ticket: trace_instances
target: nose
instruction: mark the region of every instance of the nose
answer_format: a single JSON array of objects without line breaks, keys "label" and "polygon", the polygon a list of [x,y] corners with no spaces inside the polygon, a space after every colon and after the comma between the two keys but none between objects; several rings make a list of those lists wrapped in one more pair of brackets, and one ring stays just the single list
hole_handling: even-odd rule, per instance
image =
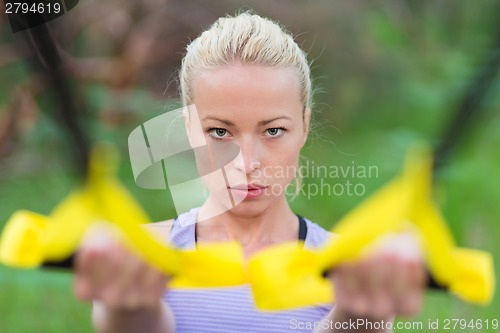
[{"label": "nose", "polygon": [[261,167],[260,158],[261,149],[258,145],[258,142],[253,141],[251,138],[244,138],[237,143],[240,149],[240,156],[235,160],[234,167],[241,172],[247,175],[251,175],[253,173]]}]

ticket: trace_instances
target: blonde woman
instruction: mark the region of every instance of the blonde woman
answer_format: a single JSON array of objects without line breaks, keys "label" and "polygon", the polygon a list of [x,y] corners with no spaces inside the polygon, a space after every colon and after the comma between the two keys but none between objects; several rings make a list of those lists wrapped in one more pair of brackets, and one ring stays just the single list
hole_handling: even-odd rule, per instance
[{"label": "blonde woman", "polygon": [[[195,105],[206,143],[233,143],[238,145],[243,159],[232,165],[227,173],[244,181],[228,188],[233,196],[242,200],[238,205],[220,214],[201,220],[217,205],[223,206],[216,195],[212,195],[203,205],[179,216],[175,221],[153,224],[151,229],[179,248],[195,248],[198,243],[238,241],[247,257],[262,249],[279,243],[303,240],[306,247],[320,247],[328,240],[328,231],[291,211],[284,192],[271,189],[286,189],[296,175],[292,173],[277,173],[272,170],[289,170],[297,167],[300,152],[307,139],[312,109],[312,91],[309,65],[305,54],[288,33],[275,22],[251,13],[242,13],[233,17],[220,18],[188,46],[180,72],[181,95],[184,105]],[[387,332],[391,326],[355,327],[346,323],[361,319],[390,324],[396,315],[412,315],[420,310],[424,285],[424,268],[416,251],[400,251],[402,247],[394,243],[382,250],[362,262],[339,267],[330,273],[336,289],[336,303],[307,307],[291,311],[259,312],[254,306],[248,285],[207,290],[165,290],[167,278],[137,259],[106,233],[102,232],[88,236],[79,253],[74,287],[76,296],[84,300],[94,300],[93,321],[97,331],[103,333],[152,332],[263,332],[316,331],[326,332],[343,331]],[[186,116],[186,127],[189,133],[192,126],[190,118]]]}]

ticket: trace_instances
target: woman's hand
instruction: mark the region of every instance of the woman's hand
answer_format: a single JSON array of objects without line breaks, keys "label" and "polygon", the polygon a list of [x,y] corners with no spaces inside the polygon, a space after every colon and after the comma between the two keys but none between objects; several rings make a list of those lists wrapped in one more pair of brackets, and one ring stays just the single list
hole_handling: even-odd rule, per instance
[{"label": "woman's hand", "polygon": [[342,313],[342,317],[367,318],[374,320],[392,320],[395,315],[412,316],[420,312],[422,306],[423,292],[425,288],[427,275],[416,239],[409,234],[403,234],[383,239],[368,257],[356,263],[344,264],[332,270],[330,275],[335,287],[336,311]]},{"label": "woman's hand", "polygon": [[165,292],[167,277],[141,260],[121,244],[115,232],[108,226],[99,225],[92,228],[86,236],[76,256],[74,286],[74,293],[80,300],[96,300],[103,305],[112,310],[133,310],[156,309],[160,307],[162,294]]}]

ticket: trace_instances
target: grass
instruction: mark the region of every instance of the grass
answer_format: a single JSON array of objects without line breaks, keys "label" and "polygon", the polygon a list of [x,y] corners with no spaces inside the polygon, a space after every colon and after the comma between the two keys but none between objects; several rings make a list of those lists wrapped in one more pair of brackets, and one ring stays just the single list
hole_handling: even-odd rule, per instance
[{"label": "grass", "polygon": [[71,294],[71,275],[67,273],[35,270],[21,271],[0,267],[0,284],[1,288],[0,299],[0,332],[6,333],[38,332],[43,333],[66,332],[85,333],[93,331],[90,321],[90,305],[76,300]]}]

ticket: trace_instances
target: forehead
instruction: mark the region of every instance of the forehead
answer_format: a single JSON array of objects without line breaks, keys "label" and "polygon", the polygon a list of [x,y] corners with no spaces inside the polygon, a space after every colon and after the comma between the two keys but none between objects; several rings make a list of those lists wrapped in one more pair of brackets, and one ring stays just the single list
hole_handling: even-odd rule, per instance
[{"label": "forehead", "polygon": [[268,67],[257,65],[235,63],[214,69],[200,71],[193,79],[193,96],[197,109],[200,114],[208,113],[229,116],[240,116],[245,118],[250,116],[259,117],[274,115],[281,112],[293,117],[295,112],[300,116],[303,108],[300,98],[300,85],[297,73],[292,68],[276,67]]}]

